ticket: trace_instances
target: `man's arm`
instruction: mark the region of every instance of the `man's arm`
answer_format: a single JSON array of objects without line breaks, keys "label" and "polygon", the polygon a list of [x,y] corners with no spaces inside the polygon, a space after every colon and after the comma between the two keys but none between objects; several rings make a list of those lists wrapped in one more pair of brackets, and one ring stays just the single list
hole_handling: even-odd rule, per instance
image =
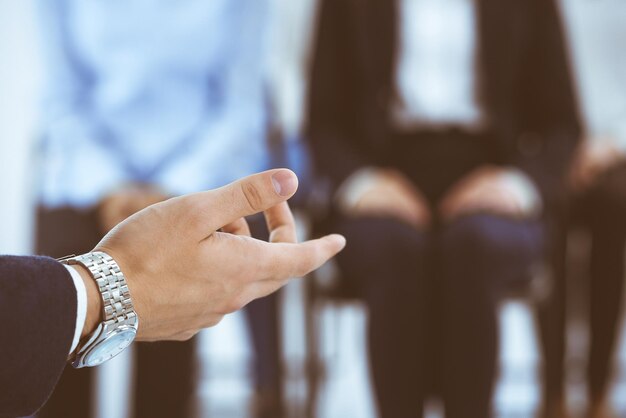
[{"label": "man's arm", "polygon": [[[139,322],[137,339],[147,341],[189,339],[201,329],[215,325],[227,314],[242,308],[252,300],[268,295],[286,284],[290,277],[301,277],[320,266],[344,247],[345,238],[335,235],[297,244],[293,217],[286,202],[297,190],[297,178],[290,170],[278,169],[254,175],[218,189],[171,199],[142,210],[115,227],[95,248],[112,256],[125,276]],[[1,257],[0,263],[0,418],[29,415],[45,403],[64,367],[76,327],[76,292],[70,273],[56,260],[38,257]],[[77,266],[87,290],[87,313],[82,336],[90,335],[102,320],[101,298],[88,272]],[[269,243],[253,239],[244,217],[264,211],[270,233]]]}]

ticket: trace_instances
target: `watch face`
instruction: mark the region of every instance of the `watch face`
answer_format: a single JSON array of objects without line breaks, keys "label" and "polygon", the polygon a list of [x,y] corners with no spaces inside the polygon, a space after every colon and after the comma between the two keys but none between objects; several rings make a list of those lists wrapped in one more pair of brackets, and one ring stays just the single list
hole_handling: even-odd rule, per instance
[{"label": "watch face", "polygon": [[119,354],[133,342],[137,331],[133,328],[121,328],[117,330],[105,340],[96,345],[85,357],[84,362],[86,366],[90,367],[97,366],[109,360]]}]

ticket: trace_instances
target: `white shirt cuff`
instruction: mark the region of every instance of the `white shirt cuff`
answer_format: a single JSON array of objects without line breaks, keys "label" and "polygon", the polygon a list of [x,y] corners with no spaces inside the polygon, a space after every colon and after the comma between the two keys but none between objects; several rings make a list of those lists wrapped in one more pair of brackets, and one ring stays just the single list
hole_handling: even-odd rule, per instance
[{"label": "white shirt cuff", "polygon": [[77,299],[77,307],[76,322],[74,336],[69,354],[71,354],[76,348],[79,342],[84,326],[86,318],[87,306],[87,294],[84,282],[79,272],[71,266],[65,265],[65,266],[70,273],[76,289]]}]

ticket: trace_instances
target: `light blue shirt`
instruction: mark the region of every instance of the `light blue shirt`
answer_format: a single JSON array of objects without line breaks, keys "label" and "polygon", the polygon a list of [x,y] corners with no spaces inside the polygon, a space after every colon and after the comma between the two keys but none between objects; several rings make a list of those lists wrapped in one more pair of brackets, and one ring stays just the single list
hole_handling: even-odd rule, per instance
[{"label": "light blue shirt", "polygon": [[138,181],[154,184],[173,194],[187,193],[216,187],[269,166],[267,139],[267,116],[264,80],[267,23],[269,15],[268,0],[40,0],[42,25],[44,29],[42,50],[46,58],[47,88],[44,100],[41,193],[42,204],[52,207],[67,205],[82,207],[93,205],[110,190],[125,182]]}]

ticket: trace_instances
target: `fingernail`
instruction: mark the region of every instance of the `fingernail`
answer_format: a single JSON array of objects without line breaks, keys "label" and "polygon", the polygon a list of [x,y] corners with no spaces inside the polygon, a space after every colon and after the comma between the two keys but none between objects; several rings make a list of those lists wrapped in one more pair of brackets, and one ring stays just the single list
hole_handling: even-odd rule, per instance
[{"label": "fingernail", "polygon": [[272,181],[275,191],[281,196],[290,196],[294,194],[297,189],[298,185],[298,181],[296,175],[292,171],[288,170],[280,170],[272,175]]},{"label": "fingernail", "polygon": [[343,249],[346,245],[347,241],[346,239],[343,235],[337,234],[331,234],[331,236],[335,239],[336,239],[339,244],[341,249]]}]

